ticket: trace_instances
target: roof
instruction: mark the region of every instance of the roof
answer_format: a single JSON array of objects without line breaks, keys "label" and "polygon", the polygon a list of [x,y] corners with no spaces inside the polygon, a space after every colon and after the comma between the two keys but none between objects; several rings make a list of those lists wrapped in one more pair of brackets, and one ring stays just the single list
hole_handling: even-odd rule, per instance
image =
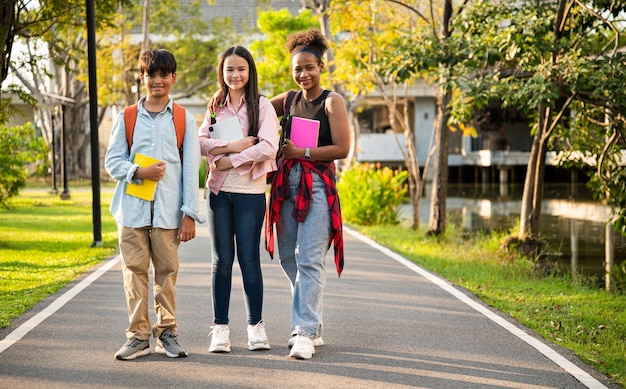
[{"label": "roof", "polygon": [[[259,10],[266,10],[270,8],[277,10],[287,8],[293,15],[297,14],[302,7],[301,1],[297,0],[269,0],[265,1],[253,0],[214,0],[211,5],[206,1],[200,3],[200,11],[207,19],[228,17],[231,18],[234,31],[238,33],[242,33],[248,31],[257,27],[257,22]],[[183,0],[181,4],[190,3],[190,0]]]}]

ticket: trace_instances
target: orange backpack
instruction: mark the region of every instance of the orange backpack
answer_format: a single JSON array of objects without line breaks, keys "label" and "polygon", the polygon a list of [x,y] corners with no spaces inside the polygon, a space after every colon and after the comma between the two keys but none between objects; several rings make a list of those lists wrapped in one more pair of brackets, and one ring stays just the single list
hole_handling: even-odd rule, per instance
[{"label": "orange backpack", "polygon": [[[186,113],[183,107],[175,102],[173,102],[173,117],[177,140],[177,146],[182,157],[182,144],[186,127]],[[138,111],[137,104],[130,105],[124,109],[124,117],[126,132],[127,143],[130,151],[133,140],[134,128]]]}]

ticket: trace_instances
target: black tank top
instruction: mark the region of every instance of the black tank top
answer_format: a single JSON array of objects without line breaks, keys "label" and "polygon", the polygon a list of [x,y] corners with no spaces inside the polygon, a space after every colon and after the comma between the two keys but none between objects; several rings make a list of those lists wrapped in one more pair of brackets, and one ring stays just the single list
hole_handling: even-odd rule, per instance
[{"label": "black tank top", "polygon": [[297,100],[291,108],[290,116],[296,116],[320,121],[320,128],[317,147],[324,146],[333,144],[329,124],[328,117],[325,111],[325,102],[330,91],[323,89],[323,93],[316,99],[310,102],[306,101],[302,96],[302,93],[298,93],[296,97]]}]

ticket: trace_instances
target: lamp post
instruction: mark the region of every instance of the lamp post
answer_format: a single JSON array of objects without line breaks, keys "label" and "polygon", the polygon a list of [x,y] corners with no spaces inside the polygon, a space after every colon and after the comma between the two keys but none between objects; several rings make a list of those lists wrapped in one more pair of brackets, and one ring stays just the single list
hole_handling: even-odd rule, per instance
[{"label": "lamp post", "polygon": [[135,82],[133,86],[132,84],[131,91],[132,93],[136,93],[136,99],[137,103],[140,100],[141,96],[141,82],[140,73],[139,69],[132,68],[134,69],[128,69],[129,77]]},{"label": "lamp post", "polygon": [[52,127],[51,146],[52,168],[52,183],[53,187],[50,189],[49,193],[54,194],[58,194],[57,184],[56,167],[57,167],[56,162],[56,136],[55,138],[56,131],[56,127],[57,115],[56,110],[52,114]]},{"label": "lamp post", "polygon": [[98,121],[97,77],[96,66],[95,4],[95,0],[86,0],[86,12],[88,39],[88,67],[89,91],[90,125],[92,184],[92,201],[93,241],[91,247],[102,246],[101,196],[100,179],[100,173]]},{"label": "lamp post", "polygon": [[61,150],[62,170],[62,174],[63,190],[59,196],[61,200],[66,200],[70,199],[70,192],[68,186],[67,160],[66,145],[66,130],[65,109],[63,104],[61,104],[61,118],[62,122],[61,135]]},{"label": "lamp post", "polygon": [[141,79],[139,75],[139,72],[137,72],[136,79],[137,97],[137,101],[138,103],[141,97]]},{"label": "lamp post", "polygon": [[[41,92],[42,95],[53,99],[59,101],[60,113],[55,109],[53,116],[52,134],[53,144],[53,171],[56,172],[54,145],[55,129],[54,123],[60,120],[61,124],[60,128],[61,136],[61,163],[63,190],[59,199],[66,200],[70,198],[70,192],[68,188],[68,179],[66,159],[66,129],[65,112],[66,106],[73,106],[77,102],[73,98],[46,92]],[[56,173],[53,173],[54,187],[51,192],[57,193],[56,188]]]}]

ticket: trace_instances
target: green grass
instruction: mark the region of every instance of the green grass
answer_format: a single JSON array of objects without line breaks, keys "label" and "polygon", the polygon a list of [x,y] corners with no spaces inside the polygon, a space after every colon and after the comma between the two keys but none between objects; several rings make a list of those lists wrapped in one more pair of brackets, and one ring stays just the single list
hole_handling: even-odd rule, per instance
[{"label": "green grass", "polygon": [[40,301],[58,290],[103,259],[115,253],[117,249],[117,239],[115,222],[107,209],[113,192],[104,190],[101,195],[102,235],[102,246],[92,248],[93,236],[92,195],[88,187],[77,190],[70,190],[70,200],[61,200],[58,195],[49,194],[45,189],[25,190],[11,201],[9,209],[0,209],[0,286],[0,328],[11,325],[12,320],[21,315]]},{"label": "green grass", "polygon": [[443,237],[425,237],[424,231],[414,231],[405,226],[384,226],[358,227],[356,229],[383,245],[452,282],[469,290],[484,302],[509,315],[550,341],[571,350],[585,362],[621,385],[626,387],[626,296],[599,289],[579,275],[574,282],[568,274],[547,273],[538,269],[533,261],[513,256],[500,246],[505,235],[478,235],[471,237],[464,237],[451,226]]}]

